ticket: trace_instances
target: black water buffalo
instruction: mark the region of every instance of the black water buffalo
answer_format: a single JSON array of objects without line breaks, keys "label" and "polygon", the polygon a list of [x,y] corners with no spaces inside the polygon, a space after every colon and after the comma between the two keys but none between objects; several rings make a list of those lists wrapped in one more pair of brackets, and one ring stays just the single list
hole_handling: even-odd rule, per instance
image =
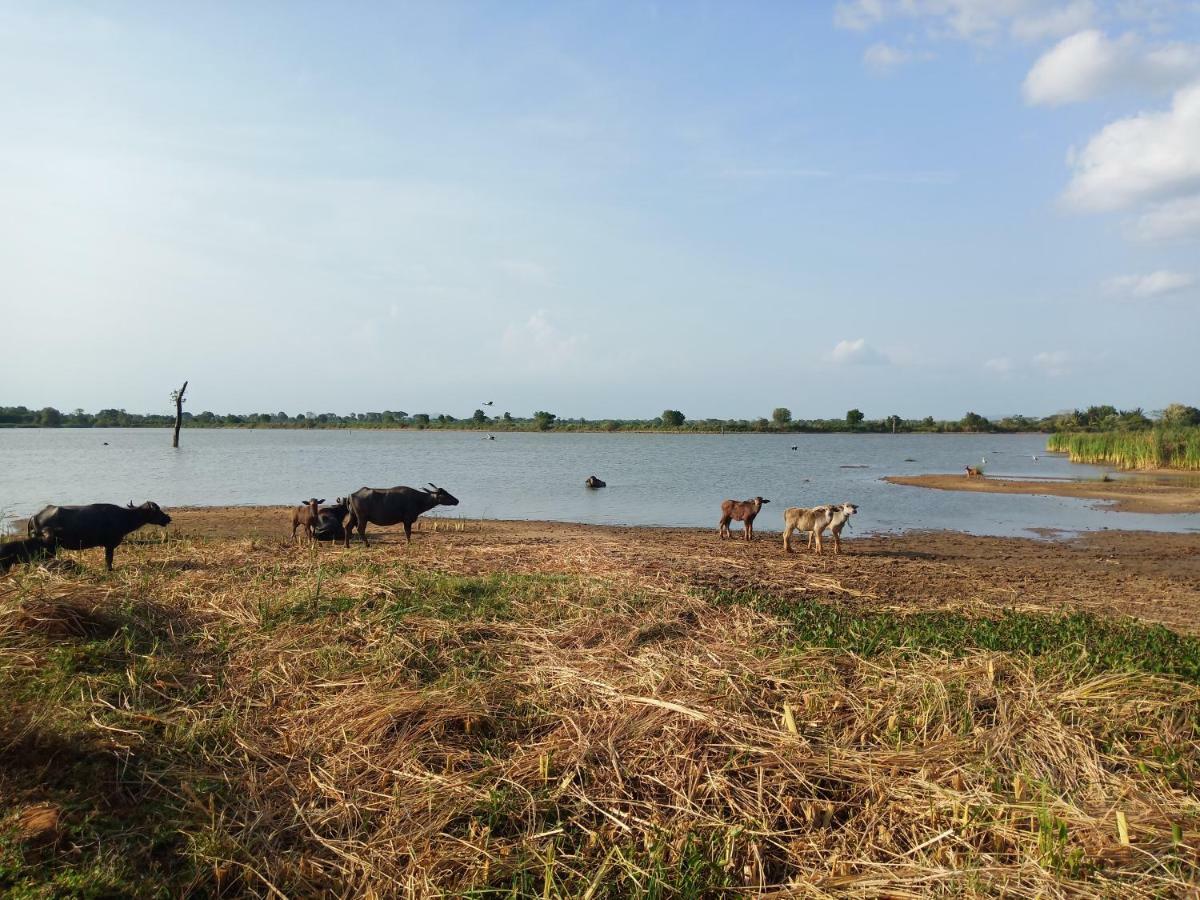
[{"label": "black water buffalo", "polygon": [[360,537],[365,545],[369,546],[365,533],[367,523],[384,526],[403,523],[407,541],[411,541],[412,525],[420,515],[438,505],[458,506],[459,501],[445,490],[429,482],[429,488],[419,490],[404,486],[381,489],[363,487],[348,497],[349,515],[345,528],[344,545],[348,547],[353,530],[357,528]]},{"label": "black water buffalo", "polygon": [[0,543],[0,573],[4,572],[19,562],[31,562],[49,556],[55,556],[55,544],[36,537],[29,538]]},{"label": "black water buffalo", "polygon": [[591,474],[585,481],[585,486],[592,489],[597,489],[606,487],[606,482]]},{"label": "black water buffalo", "polygon": [[109,504],[95,504],[75,506],[47,506],[29,519],[28,530],[31,538],[38,538],[62,549],[79,550],[103,546],[105,550],[106,568],[111,571],[114,551],[126,535],[147,524],[166,526],[172,520],[156,503],[148,501],[136,507],[131,503],[126,507]]},{"label": "black water buffalo", "polygon": [[345,540],[345,530],[343,524],[348,511],[346,498],[337,498],[335,504],[319,508],[318,517],[313,532],[314,539],[318,541],[330,541]]}]

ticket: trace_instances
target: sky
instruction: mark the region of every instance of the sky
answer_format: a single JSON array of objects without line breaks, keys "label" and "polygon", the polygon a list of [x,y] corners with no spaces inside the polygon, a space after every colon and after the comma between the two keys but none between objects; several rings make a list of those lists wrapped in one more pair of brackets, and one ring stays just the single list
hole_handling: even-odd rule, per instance
[{"label": "sky", "polygon": [[300,3],[0,3],[0,325],[5,359],[0,405],[170,412],[169,390],[188,378],[191,412],[420,411],[467,416],[485,400],[516,415],[646,417],[674,407],[690,417],[754,418],[786,405],[797,418],[840,416],[855,406],[871,417],[1042,414],[1098,402],[1154,410],[1174,401],[1200,404],[1200,0],[840,0],[836,2]]}]

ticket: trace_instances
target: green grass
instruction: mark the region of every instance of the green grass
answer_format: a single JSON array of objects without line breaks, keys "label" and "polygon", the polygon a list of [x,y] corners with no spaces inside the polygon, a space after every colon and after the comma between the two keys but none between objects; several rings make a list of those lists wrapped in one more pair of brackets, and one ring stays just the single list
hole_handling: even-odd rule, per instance
[{"label": "green grass", "polygon": [[777,616],[788,622],[791,638],[798,646],[829,648],[866,656],[888,653],[915,653],[942,652],[957,657],[980,649],[1042,658],[1086,672],[1132,671],[1174,675],[1200,685],[1200,638],[1181,635],[1160,625],[1149,625],[1130,620],[1101,619],[1083,612],[1062,615],[1004,610],[995,618],[970,616],[959,612],[863,613],[821,603],[806,603],[754,593],[720,593],[713,598],[717,604],[742,604]]},{"label": "green grass", "polygon": [[1143,468],[1170,468],[1186,470],[1200,470],[1200,427],[1182,427],[1178,428],[1156,428],[1148,431],[1083,433],[1066,432],[1050,435],[1046,449],[1055,452],[1066,452],[1073,462],[1113,465],[1128,469]]},{"label": "green grass", "polygon": [[[461,575],[343,558],[308,570],[243,563],[235,578],[246,594],[250,621],[188,620],[183,603],[131,599],[160,596],[189,577],[165,568],[135,576],[101,603],[99,585],[113,585],[111,576],[79,572],[78,616],[48,630],[0,628],[0,896],[19,898],[214,895],[221,884],[232,894],[266,893],[249,873],[265,851],[254,834],[225,823],[223,810],[237,808],[240,772],[226,762],[236,758],[251,771],[260,761],[237,750],[246,720],[268,713],[270,696],[245,690],[264,704],[254,709],[225,704],[223,680],[238,649],[266,669],[302,650],[289,665],[334,683],[375,679],[389,691],[397,686],[468,697],[509,677],[513,648],[491,633],[534,610],[543,625],[649,601],[603,579],[524,573]],[[961,658],[981,649],[1037,659],[1048,668],[1074,675],[1120,671],[1170,674],[1200,685],[1200,639],[1129,621],[1006,611],[990,618],[955,612],[865,612],[757,593],[725,592],[704,595],[714,608],[741,606],[774,615],[785,631],[763,642],[764,652],[826,648],[845,656],[884,657],[902,666],[905,656],[934,653]],[[556,756],[552,778],[498,783],[469,812],[479,831],[457,819],[447,827],[456,835],[490,834],[493,839],[530,830],[563,833],[534,841],[466,894],[473,897],[580,896],[597,884],[594,897],[707,897],[737,890],[739,870],[731,855],[760,825],[735,817],[686,831],[648,831],[641,841],[616,834],[599,869],[580,872],[560,862],[570,852],[585,856],[586,835],[560,797]],[[556,710],[528,708],[518,695],[469,743],[476,764],[505,757],[555,723]],[[1088,877],[1064,820],[1046,806],[1035,822],[1043,867],[1070,879]],[[53,849],[29,845],[4,814],[10,804],[51,803],[63,810],[63,831]],[[1186,792],[1194,788],[1194,759],[1164,742],[1145,753],[1143,764]],[[628,635],[632,655],[676,634],[652,617]],[[45,586],[34,577],[16,585],[0,612],[31,608]],[[1111,741],[1126,747],[1144,739],[1134,722],[1127,733],[1114,725]],[[965,686],[958,701],[967,732],[976,700]],[[328,591],[323,586],[351,574],[360,580]],[[237,865],[218,878],[214,869],[232,860]],[[895,736],[915,726],[901,718]],[[269,811],[286,819],[289,808]]]},{"label": "green grass", "polygon": [[337,574],[355,570],[353,564],[339,561],[297,587],[285,588],[286,598],[277,604],[265,599],[261,605],[260,614],[264,627],[347,617],[373,619],[381,615],[390,622],[397,624],[409,616],[417,615],[454,621],[503,621],[512,618],[514,603],[535,600],[563,600],[579,590],[583,582],[576,576],[529,574],[493,574],[482,576],[461,576],[432,571],[413,566],[377,571],[376,595],[368,598],[333,595],[322,592],[321,582]]}]

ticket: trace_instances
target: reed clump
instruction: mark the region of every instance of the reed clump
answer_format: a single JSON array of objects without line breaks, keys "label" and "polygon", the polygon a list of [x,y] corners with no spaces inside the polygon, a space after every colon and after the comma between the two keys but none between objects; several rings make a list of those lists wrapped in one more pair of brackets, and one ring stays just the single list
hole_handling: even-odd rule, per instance
[{"label": "reed clump", "polygon": [[1046,449],[1055,452],[1066,452],[1072,462],[1114,465],[1126,469],[1166,468],[1188,470],[1200,470],[1200,427],[1181,427],[1122,432],[1063,432],[1050,435]]},{"label": "reed clump", "polygon": [[[841,643],[821,636],[847,624],[818,610],[798,617],[782,599],[708,595],[639,571],[495,570],[453,574],[412,564],[393,546],[320,554],[264,540],[132,545],[115,573],[57,563],[24,568],[0,584],[0,703],[13,714],[0,721],[0,811],[0,886],[0,892],[288,896],[667,897],[756,892],[855,897],[994,894],[1012,897],[1186,896],[1200,884],[1200,680],[1140,670],[1125,660],[1080,665],[1068,642],[1044,653],[1019,634],[1000,651],[982,648],[949,617],[898,630],[879,623]],[[19,826],[30,810],[50,807],[60,836],[50,851],[24,841]],[[1092,638],[1085,621],[1070,625],[1083,645]],[[925,631],[967,635],[940,644]]]}]

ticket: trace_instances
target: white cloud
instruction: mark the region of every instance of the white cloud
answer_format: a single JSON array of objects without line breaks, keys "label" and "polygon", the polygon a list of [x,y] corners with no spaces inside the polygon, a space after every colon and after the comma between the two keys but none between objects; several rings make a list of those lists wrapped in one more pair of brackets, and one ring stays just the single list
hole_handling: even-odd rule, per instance
[{"label": "white cloud", "polygon": [[864,31],[892,19],[920,20],[929,23],[933,36],[985,42],[1007,32],[1021,40],[1036,40],[1059,36],[1090,25],[1095,13],[1093,0],[943,0],[839,0],[834,7],[834,24],[842,28]]},{"label": "white cloud", "polygon": [[1032,359],[1032,364],[1048,377],[1059,377],[1069,374],[1073,358],[1071,354],[1064,350],[1038,352]]},{"label": "white cloud", "polygon": [[984,367],[990,371],[1002,375],[1007,375],[1013,370],[1013,363],[1011,359],[1007,357],[991,358],[985,362]]},{"label": "white cloud", "polygon": [[1144,275],[1130,275],[1111,278],[1104,285],[1106,292],[1112,295],[1134,299],[1150,299],[1178,292],[1196,284],[1196,277],[1189,274],[1164,270],[1160,270]]},{"label": "white cloud", "polygon": [[1200,44],[1175,43],[1148,48],[1137,35],[1127,34],[1112,40],[1099,30],[1086,30],[1067,37],[1040,57],[1029,71],[1023,83],[1023,91],[1027,104],[1053,106],[1088,100],[1115,92],[1159,92],[1175,89],[1200,73]]},{"label": "white cloud", "polygon": [[578,337],[565,334],[552,323],[544,310],[538,310],[523,324],[510,324],[503,333],[501,343],[503,351],[519,365],[529,371],[542,372],[557,371],[576,361],[579,353],[581,342]]},{"label": "white cloud", "polygon": [[1200,195],[1179,198],[1154,205],[1139,217],[1132,230],[1134,235],[1143,240],[1152,241],[1193,236],[1200,236]]},{"label": "white cloud", "polygon": [[879,72],[886,72],[914,60],[914,54],[910,51],[894,47],[884,42],[879,42],[868,47],[863,56],[863,63]]},{"label": "white cloud", "polygon": [[1018,17],[1013,20],[1011,28],[1014,37],[1021,41],[1032,42],[1053,38],[1072,33],[1086,27],[1095,18],[1095,6],[1091,0],[1077,0],[1064,6],[1053,8],[1041,13],[1033,13]]},{"label": "white cloud", "polygon": [[1200,82],[1176,92],[1170,109],[1162,112],[1144,113],[1112,122],[1090,139],[1082,151],[1069,153],[1068,160],[1075,172],[1062,198],[1068,206],[1085,211],[1110,211],[1151,203],[1170,201],[1200,192],[1200,86]]},{"label": "white cloud", "polygon": [[1141,27],[1152,30],[1169,30],[1171,19],[1183,13],[1196,11],[1194,0],[1117,0],[1114,11],[1118,17],[1138,23]]},{"label": "white cloud", "polygon": [[883,0],[840,0],[835,5],[833,17],[835,25],[841,28],[853,30],[864,30],[879,24],[888,16],[890,5]]},{"label": "white cloud", "polygon": [[886,363],[887,359],[884,355],[866,343],[863,337],[852,341],[848,340],[839,341],[833,349],[829,357],[831,362],[841,365],[877,365]]}]

